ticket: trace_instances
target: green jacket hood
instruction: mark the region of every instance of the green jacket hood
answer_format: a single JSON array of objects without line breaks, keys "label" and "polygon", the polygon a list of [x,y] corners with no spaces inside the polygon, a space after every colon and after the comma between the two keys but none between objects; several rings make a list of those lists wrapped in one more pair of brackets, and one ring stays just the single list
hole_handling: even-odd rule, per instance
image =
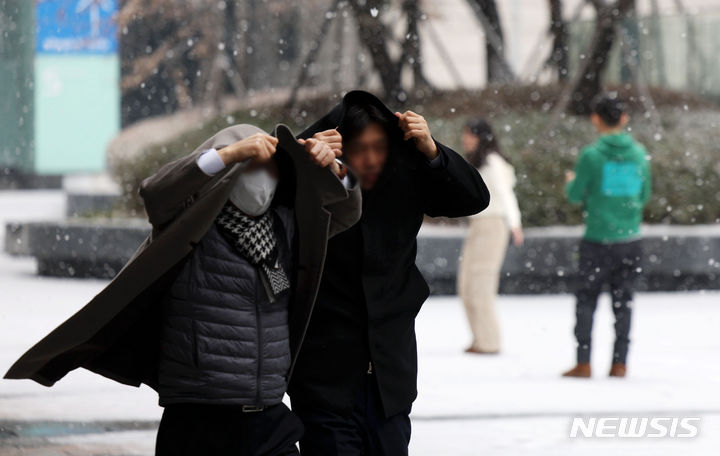
[{"label": "green jacket hood", "polygon": [[596,147],[598,151],[609,159],[618,160],[623,160],[633,158],[638,152],[638,148],[636,143],[631,135],[623,132],[623,133],[610,134],[599,137],[596,143]]}]

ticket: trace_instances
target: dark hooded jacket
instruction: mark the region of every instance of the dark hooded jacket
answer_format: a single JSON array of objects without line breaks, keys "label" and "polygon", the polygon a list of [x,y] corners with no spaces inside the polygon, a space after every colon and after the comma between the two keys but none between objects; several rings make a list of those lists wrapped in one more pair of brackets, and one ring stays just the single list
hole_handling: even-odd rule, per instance
[{"label": "dark hooded jacket", "polygon": [[[329,241],[325,267],[315,308],[289,389],[294,406],[319,407],[346,414],[352,410],[355,391],[372,362],[386,416],[408,410],[416,396],[417,356],[414,324],[416,315],[429,294],[428,286],[415,264],[417,243],[416,237],[425,215],[453,217],[468,216],[482,211],[489,203],[489,192],[478,172],[453,150],[436,142],[440,156],[440,166],[434,168],[411,141],[403,142],[400,127],[391,128],[391,150],[384,170],[373,189],[363,193],[363,209],[360,223]],[[344,114],[350,106],[357,104],[373,104],[389,119],[394,119],[393,113],[377,98],[367,92],[355,91],[347,94],[340,105],[301,134],[304,139],[318,132],[337,127],[342,131]]]}]

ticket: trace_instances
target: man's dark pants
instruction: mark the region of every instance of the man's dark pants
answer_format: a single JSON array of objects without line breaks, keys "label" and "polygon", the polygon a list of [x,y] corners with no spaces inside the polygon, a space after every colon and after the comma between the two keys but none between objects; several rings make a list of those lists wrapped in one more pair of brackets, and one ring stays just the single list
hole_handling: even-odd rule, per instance
[{"label": "man's dark pants", "polygon": [[615,328],[616,336],[613,354],[613,363],[625,363],[628,349],[634,287],[641,268],[642,247],[640,241],[603,244],[583,240],[580,245],[579,254],[579,281],[576,293],[576,321],[575,334],[578,343],[577,363],[589,363],[590,359],[593,318],[599,296],[605,284],[609,285],[612,301],[612,308],[615,318]]},{"label": "man's dark pants", "polygon": [[357,455],[372,456],[407,456],[411,432],[410,409],[388,418],[384,416],[376,380],[374,374],[366,374],[357,392],[354,407],[351,414],[342,414],[319,408],[293,406],[293,411],[300,417],[305,426],[305,434],[300,443],[301,456],[353,456]]},{"label": "man's dark pants", "polygon": [[283,404],[276,405],[257,412],[242,412],[242,406],[191,404],[166,405],[159,427],[156,445],[156,456],[225,456],[229,455],[242,456],[286,456],[299,455],[296,444],[303,432],[303,426],[299,419]]}]

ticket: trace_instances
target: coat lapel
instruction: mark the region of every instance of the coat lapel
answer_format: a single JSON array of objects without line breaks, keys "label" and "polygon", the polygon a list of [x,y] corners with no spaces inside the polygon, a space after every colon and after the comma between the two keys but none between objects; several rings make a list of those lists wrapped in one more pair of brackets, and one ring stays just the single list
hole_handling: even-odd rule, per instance
[{"label": "coat lapel", "polygon": [[307,328],[321,279],[330,227],[330,213],[325,206],[347,197],[347,191],[337,177],[318,167],[312,162],[305,151],[285,125],[277,125],[275,132],[280,145],[292,158],[296,173],[295,217],[297,222],[298,248],[296,286],[290,311],[290,333],[293,363],[291,369],[294,367],[296,356]]}]

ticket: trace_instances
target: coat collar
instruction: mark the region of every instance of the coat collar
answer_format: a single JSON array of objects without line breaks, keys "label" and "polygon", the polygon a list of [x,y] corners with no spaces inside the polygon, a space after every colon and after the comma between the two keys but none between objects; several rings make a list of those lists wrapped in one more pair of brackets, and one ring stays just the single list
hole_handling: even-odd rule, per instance
[{"label": "coat collar", "polygon": [[357,105],[371,105],[377,108],[389,121],[391,126],[389,132],[391,145],[390,154],[387,164],[374,188],[373,192],[387,185],[401,168],[415,169],[422,160],[422,154],[417,150],[414,141],[404,141],[403,133],[392,110],[376,96],[371,93],[360,90],[353,90],[345,94],[339,104],[301,133],[299,138],[308,138],[321,131],[336,128],[341,129],[347,112],[350,107]]},{"label": "coat collar", "polygon": [[279,142],[278,147],[283,149],[291,158],[295,166],[295,170],[297,178],[297,186],[302,185],[306,182],[313,182],[314,186],[317,190],[323,206],[324,206],[348,199],[348,192],[341,181],[330,169],[318,167],[310,158],[303,145],[298,142],[289,127],[283,124],[278,124],[275,128],[274,135],[278,138]]}]

